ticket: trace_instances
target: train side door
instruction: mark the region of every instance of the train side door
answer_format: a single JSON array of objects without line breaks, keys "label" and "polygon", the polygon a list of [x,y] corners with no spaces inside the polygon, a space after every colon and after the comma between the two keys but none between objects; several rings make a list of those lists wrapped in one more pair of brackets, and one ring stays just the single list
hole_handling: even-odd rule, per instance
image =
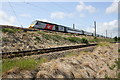
[{"label": "train side door", "polygon": [[64,32],[67,32],[67,28],[65,26],[64,28]]},{"label": "train side door", "polygon": [[55,31],[59,31],[58,25],[55,25]]}]

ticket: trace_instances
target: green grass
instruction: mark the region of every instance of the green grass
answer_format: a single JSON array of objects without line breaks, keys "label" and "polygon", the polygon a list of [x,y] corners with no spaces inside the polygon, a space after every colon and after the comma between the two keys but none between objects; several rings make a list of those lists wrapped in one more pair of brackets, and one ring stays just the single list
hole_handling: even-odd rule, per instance
[{"label": "green grass", "polygon": [[110,46],[110,43],[108,42],[100,42],[96,45],[99,46]]},{"label": "green grass", "polygon": [[119,60],[114,62],[117,64],[117,69],[120,69],[120,58],[117,59]]},{"label": "green grass", "polygon": [[40,34],[45,34],[47,32],[41,31],[36,31]]},{"label": "green grass", "polygon": [[6,33],[6,32],[10,33],[14,33],[18,31],[22,31],[19,29],[8,28],[4,28],[3,27],[2,32]]},{"label": "green grass", "polygon": [[64,40],[64,38],[58,35],[45,34],[41,36],[47,40],[53,40],[58,42],[62,40]]},{"label": "green grass", "polygon": [[[119,57],[117,62],[116,60],[115,62],[117,66],[118,71],[120,68],[120,58]],[[120,78],[120,71],[118,74],[117,72],[117,77]]]},{"label": "green grass", "polygon": [[120,52],[120,49],[118,49],[118,52]]},{"label": "green grass", "polygon": [[115,64],[111,66],[109,66],[109,69],[113,70],[116,66]]},{"label": "green grass", "polygon": [[35,40],[40,41],[41,41],[41,38],[36,36],[35,35]]},{"label": "green grass", "polygon": [[88,41],[91,42],[113,42],[115,40],[113,39],[101,39],[95,38]]},{"label": "green grass", "polygon": [[4,37],[3,36],[2,41],[7,42],[9,41],[9,39]]},{"label": "green grass", "polygon": [[79,43],[86,43],[87,45],[88,41],[86,38],[84,38],[72,37],[67,37],[66,39],[70,41],[70,42]]},{"label": "green grass", "polygon": [[22,59],[14,59],[16,60],[9,59],[5,59],[2,64],[2,72],[5,72],[11,69],[13,69],[17,67],[22,70],[29,70],[37,68],[37,65],[40,64],[41,64],[48,61],[46,58],[40,58],[39,60],[31,59],[24,59],[20,58]]},{"label": "green grass", "polygon": [[77,37],[67,37],[66,39],[70,41],[70,42],[79,43],[81,42],[81,39]]}]

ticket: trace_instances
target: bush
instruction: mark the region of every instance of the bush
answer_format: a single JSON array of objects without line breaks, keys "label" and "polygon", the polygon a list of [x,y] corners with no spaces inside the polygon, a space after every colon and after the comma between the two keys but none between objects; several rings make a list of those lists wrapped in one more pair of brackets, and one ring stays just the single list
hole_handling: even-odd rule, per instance
[{"label": "bush", "polygon": [[88,44],[88,40],[86,38],[82,38],[81,41],[81,43],[85,43]]},{"label": "bush", "polygon": [[64,38],[58,35],[55,35],[45,34],[41,36],[47,40],[50,40],[59,41],[63,39],[64,39]]},{"label": "bush", "polygon": [[80,43],[81,41],[81,39],[77,37],[67,37],[66,39],[72,42],[76,43]]},{"label": "bush", "polygon": [[118,39],[116,35],[114,38],[115,42],[117,42],[117,38]]},{"label": "bush", "polygon": [[84,43],[88,44],[88,40],[85,38],[79,39],[81,38],[75,37],[67,37],[66,39],[72,42],[77,43]]}]

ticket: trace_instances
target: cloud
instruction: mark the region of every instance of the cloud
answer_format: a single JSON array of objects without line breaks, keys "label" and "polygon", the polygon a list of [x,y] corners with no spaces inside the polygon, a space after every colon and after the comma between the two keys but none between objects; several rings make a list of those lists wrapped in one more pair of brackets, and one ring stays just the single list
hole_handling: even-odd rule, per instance
[{"label": "cloud", "polygon": [[19,16],[25,17],[29,17],[30,19],[31,15],[27,14],[22,14]]},{"label": "cloud", "polygon": [[62,19],[66,17],[71,17],[73,15],[70,13],[58,12],[55,12],[51,13],[51,17],[50,15],[51,18]]},{"label": "cloud", "polygon": [[86,17],[84,16],[86,15],[81,13],[80,16],[81,18]]},{"label": "cloud", "polygon": [[0,24],[3,25],[14,25],[12,24],[16,23],[16,19],[15,16],[9,16],[6,12],[2,11],[0,11]]},{"label": "cloud", "polygon": [[96,10],[96,8],[90,5],[86,5],[82,2],[80,2],[79,5],[76,6],[76,10],[80,12],[83,11],[88,11],[90,13],[94,13]]},{"label": "cloud", "polygon": [[116,20],[112,20],[114,21],[105,22],[101,23],[97,23],[97,33],[102,34],[106,35],[105,34],[106,30],[107,30],[109,38],[110,36],[111,38],[111,32],[113,36],[117,36],[118,34],[118,21]]},{"label": "cloud", "polygon": [[113,2],[110,6],[106,8],[106,12],[107,14],[112,13],[117,13],[118,11],[118,3],[117,2]]}]

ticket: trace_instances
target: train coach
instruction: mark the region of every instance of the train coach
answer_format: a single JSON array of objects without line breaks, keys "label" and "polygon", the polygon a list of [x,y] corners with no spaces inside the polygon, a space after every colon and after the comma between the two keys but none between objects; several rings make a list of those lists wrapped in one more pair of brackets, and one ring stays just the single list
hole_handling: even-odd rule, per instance
[{"label": "train coach", "polygon": [[[52,23],[42,21],[38,20],[34,20],[36,21],[33,21],[29,28],[33,28],[38,29],[48,30],[60,32],[71,33],[76,33],[82,35],[94,36],[94,34],[86,31],[81,30],[73,29],[69,27],[64,26]],[[98,34],[97,36],[99,36]]]},{"label": "train coach", "polygon": [[33,21],[29,28],[41,29],[48,30],[56,31],[63,32],[67,32],[67,27],[60,25],[55,24],[47,22],[42,22],[44,21],[35,20],[37,21]]}]

